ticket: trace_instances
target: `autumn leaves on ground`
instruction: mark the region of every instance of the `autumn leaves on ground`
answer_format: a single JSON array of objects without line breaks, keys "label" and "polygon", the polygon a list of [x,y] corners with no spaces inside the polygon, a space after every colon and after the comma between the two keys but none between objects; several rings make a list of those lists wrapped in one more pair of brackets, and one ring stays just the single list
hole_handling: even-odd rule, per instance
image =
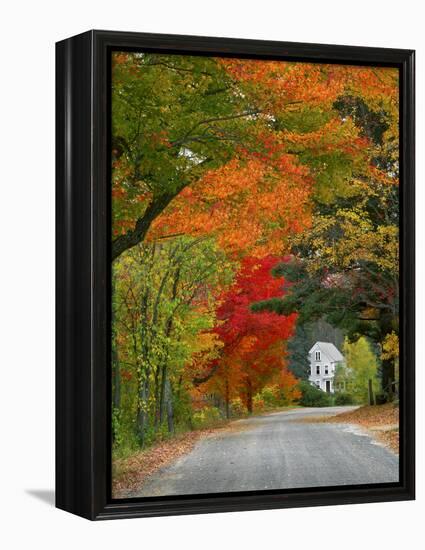
[{"label": "autumn leaves on ground", "polygon": [[[182,452],[187,452],[202,433],[217,425],[223,428],[228,419],[290,406],[365,403],[370,396],[369,383],[371,379],[375,403],[397,400],[398,357],[398,74],[397,69],[134,53],[114,53],[112,75],[112,258],[112,391],[113,483],[117,493],[128,480],[142,477]],[[333,397],[310,386],[307,352],[316,339],[330,332],[340,341],[348,359],[335,375],[337,391]]]},{"label": "autumn leaves on ground", "polygon": [[399,450],[399,409],[396,403],[387,403],[387,404],[375,406],[363,406],[352,411],[342,413],[329,417],[315,417],[307,419],[310,422],[320,422],[343,423],[353,424],[363,427],[371,433],[373,437],[398,454]]}]

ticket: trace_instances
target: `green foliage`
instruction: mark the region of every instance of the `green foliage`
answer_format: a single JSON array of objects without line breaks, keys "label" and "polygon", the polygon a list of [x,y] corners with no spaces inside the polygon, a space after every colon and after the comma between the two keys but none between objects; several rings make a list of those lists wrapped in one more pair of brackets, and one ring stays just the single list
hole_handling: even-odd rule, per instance
[{"label": "green foliage", "polygon": [[235,141],[243,141],[246,147],[252,141],[250,129],[259,123],[250,115],[254,110],[245,95],[234,92],[234,84],[228,73],[215,58],[199,56],[182,56],[142,53],[115,53],[113,60],[112,97],[112,122],[113,182],[116,193],[113,205],[113,239],[119,239],[129,229],[133,229],[136,221],[146,215],[150,204],[155,204],[155,209],[159,214],[174,196],[188,185],[198,180],[207,171],[218,167],[234,156]]},{"label": "green foliage", "polygon": [[180,391],[176,391],[173,396],[173,409],[175,422],[175,426],[176,432],[185,431],[189,429],[193,429],[193,411],[192,402],[188,391],[180,389]]},{"label": "green foliage", "polygon": [[351,192],[349,182],[353,174],[353,162],[349,155],[337,151],[329,154],[317,155],[305,154],[301,156],[301,160],[307,163],[314,171],[316,175],[316,179],[315,194],[318,201],[322,203],[329,204],[329,202],[334,202],[336,197],[342,197],[349,196]]},{"label": "green foliage", "polygon": [[297,378],[307,380],[309,375],[310,367],[308,357],[308,353],[311,347],[311,327],[306,324],[297,323],[294,336],[289,340],[287,345],[288,359],[288,368]]},{"label": "green foliage", "polygon": [[320,130],[320,128],[330,121],[333,115],[332,111],[325,111],[319,107],[307,106],[309,107],[303,106],[298,110],[283,112],[276,120],[276,129],[303,134]]},{"label": "green foliage", "polygon": [[350,393],[344,392],[336,392],[334,395],[334,404],[337,406],[351,405],[355,403],[355,398]]},{"label": "green foliage", "polygon": [[366,338],[362,337],[352,343],[346,340],[343,347],[343,353],[346,359],[346,364],[338,366],[336,370],[334,384],[336,388],[340,388],[344,392],[350,394],[356,403],[363,404],[368,403],[368,386],[369,380],[372,380],[372,385],[374,393],[378,392],[379,384],[377,376],[378,368],[378,360],[369,343]]},{"label": "green foliage", "polygon": [[282,407],[287,406],[294,401],[286,395],[285,389],[276,384],[272,385],[267,385],[258,393],[253,397],[254,410],[260,411],[268,409],[272,409],[278,407]]},{"label": "green foliage", "polygon": [[120,410],[116,408],[114,408],[112,412],[112,437],[114,444],[114,445],[119,446],[118,447],[122,445],[123,441],[123,436],[121,423],[120,418]]},{"label": "green foliage", "polygon": [[143,439],[143,445],[147,447],[157,442],[162,441],[168,439],[171,435],[165,422],[156,426],[153,424],[148,425],[144,430]]},{"label": "green foliage", "polygon": [[350,116],[354,122],[361,130],[361,134],[371,139],[376,144],[382,144],[385,132],[389,129],[389,123],[384,110],[374,111],[361,98],[353,96],[348,95],[340,97],[334,104],[334,107],[340,112],[342,116],[346,117]]},{"label": "green foliage", "polygon": [[201,409],[193,414],[193,426],[197,429],[212,427],[224,418],[222,413],[219,408],[213,406],[209,406]]},{"label": "green foliage", "polygon": [[130,455],[136,451],[139,447],[139,443],[133,427],[135,422],[128,418],[128,413],[123,406],[120,410],[114,409],[112,413],[112,425],[113,447],[113,453],[115,457],[125,457]]},{"label": "green foliage", "polygon": [[272,407],[280,405],[279,398],[281,397],[279,393],[279,388],[276,386],[265,386],[261,391],[259,395],[263,402],[266,407]]},{"label": "green foliage", "polygon": [[307,381],[302,380],[299,384],[299,388],[302,393],[302,395],[299,401],[299,404],[306,407],[324,407],[333,405],[333,401],[331,395],[321,390]]},{"label": "green foliage", "polygon": [[[192,426],[189,392],[192,387],[190,373],[187,369],[193,355],[198,353],[206,360],[215,359],[219,349],[217,341],[210,336],[204,338],[200,335],[207,333],[214,326],[215,318],[212,304],[214,288],[232,280],[232,270],[227,259],[211,239],[182,237],[169,242],[142,244],[124,253],[113,265],[114,288],[113,309],[113,335],[119,334],[116,360],[121,366],[121,377],[125,382],[122,388],[120,411],[114,417],[114,430],[116,446],[125,445],[130,433],[143,445],[147,445],[182,426]],[[122,430],[126,433],[125,438],[119,436]]]}]

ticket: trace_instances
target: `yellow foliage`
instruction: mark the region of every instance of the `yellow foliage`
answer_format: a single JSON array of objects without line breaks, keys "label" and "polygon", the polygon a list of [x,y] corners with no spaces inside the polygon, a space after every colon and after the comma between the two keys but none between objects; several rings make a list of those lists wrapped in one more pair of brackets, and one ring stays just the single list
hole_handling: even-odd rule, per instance
[{"label": "yellow foliage", "polygon": [[397,334],[393,331],[386,335],[382,343],[382,348],[381,359],[386,360],[394,359],[394,360],[398,359],[399,355],[399,339]]}]

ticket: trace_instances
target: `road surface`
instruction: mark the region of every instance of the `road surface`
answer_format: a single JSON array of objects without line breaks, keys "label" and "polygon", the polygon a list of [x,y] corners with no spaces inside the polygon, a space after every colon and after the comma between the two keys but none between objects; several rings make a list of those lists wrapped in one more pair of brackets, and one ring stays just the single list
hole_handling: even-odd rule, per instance
[{"label": "road surface", "polygon": [[357,426],[348,424],[308,422],[308,417],[332,415],[349,410],[354,407],[332,407],[328,408],[303,408],[240,420],[232,424],[230,429],[199,441],[190,453],[180,458],[172,464],[159,470],[139,489],[128,495],[134,497],[199,494],[223,492],[329,486],[394,482],[398,482],[398,456],[374,441],[367,433]]}]

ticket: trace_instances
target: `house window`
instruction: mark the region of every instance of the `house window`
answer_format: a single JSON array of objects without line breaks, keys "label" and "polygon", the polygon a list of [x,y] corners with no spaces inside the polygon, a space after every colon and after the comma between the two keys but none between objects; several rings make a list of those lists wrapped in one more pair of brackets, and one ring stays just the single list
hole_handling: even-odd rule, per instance
[{"label": "house window", "polygon": [[319,375],[320,375],[320,365],[316,365],[316,374]]},{"label": "house window", "polygon": [[327,365],[325,365],[325,373],[326,375],[329,374],[329,366]]},{"label": "house window", "polygon": [[321,361],[321,353],[320,351],[316,351],[315,354],[315,360],[317,361]]},{"label": "house window", "polygon": [[316,382],[316,385],[319,389],[320,387],[320,382],[318,379]]}]

